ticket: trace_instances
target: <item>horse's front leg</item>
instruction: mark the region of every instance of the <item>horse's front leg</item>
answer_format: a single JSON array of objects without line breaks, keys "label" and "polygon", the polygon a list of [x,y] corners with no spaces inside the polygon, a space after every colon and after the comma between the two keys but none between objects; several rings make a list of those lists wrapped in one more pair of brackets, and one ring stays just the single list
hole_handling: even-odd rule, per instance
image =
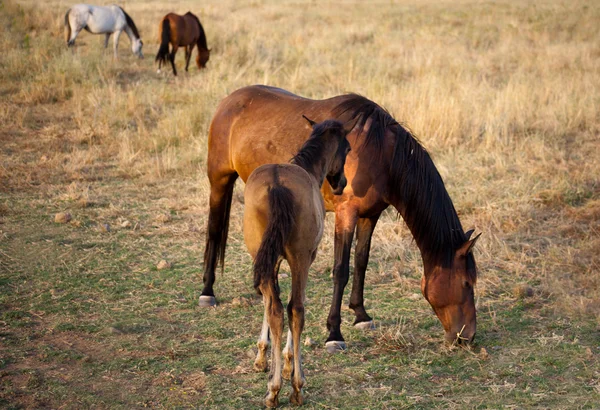
[{"label": "horse's front leg", "polygon": [[355,251],[355,261],[354,276],[349,307],[354,310],[355,316],[354,326],[358,328],[366,330],[374,328],[372,319],[367,313],[364,307],[364,285],[365,275],[369,257],[372,235],[376,224],[381,214],[378,214],[371,218],[360,218],[357,223],[357,241]]},{"label": "horse's front leg", "polygon": [[173,73],[176,77],[177,75],[177,71],[175,65],[175,56],[177,52],[178,48],[179,47],[175,44],[173,44],[172,49],[172,51],[169,56],[170,61],[172,66]]},{"label": "horse's front leg", "polygon": [[185,61],[186,59],[185,71],[188,72],[189,63],[191,58],[193,47],[194,49],[194,44],[190,45],[185,47]]},{"label": "horse's front leg", "polygon": [[120,36],[122,32],[123,31],[117,31],[114,33],[113,44],[114,58],[117,59],[118,59],[118,45]]},{"label": "horse's front leg", "polygon": [[357,210],[345,204],[342,204],[336,208],[335,220],[334,259],[333,282],[334,286],[332,302],[327,322],[327,327],[329,331],[329,335],[326,342],[326,347],[328,352],[332,353],[347,348],[341,332],[341,307],[344,290],[349,278],[349,263],[352,241],[357,219]]},{"label": "horse's front leg", "polygon": [[112,33],[106,33],[105,36],[105,45],[104,43],[105,50],[108,46],[109,40]]}]

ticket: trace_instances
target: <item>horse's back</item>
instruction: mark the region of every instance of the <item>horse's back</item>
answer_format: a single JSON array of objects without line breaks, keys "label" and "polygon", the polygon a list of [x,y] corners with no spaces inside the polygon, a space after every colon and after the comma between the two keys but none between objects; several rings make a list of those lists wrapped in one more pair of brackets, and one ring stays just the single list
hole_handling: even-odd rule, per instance
[{"label": "horse's back", "polygon": [[[210,177],[212,171],[224,166],[236,172],[245,182],[253,170],[266,163],[280,163],[289,161],[311,133],[311,128],[302,116],[304,114],[312,118],[316,113],[321,102],[300,97],[281,89],[263,86],[249,86],[237,90],[221,101],[211,123],[209,134],[208,168]],[[327,115],[317,115],[326,119]]]},{"label": "horse's back", "polygon": [[118,6],[114,5],[106,6],[98,6],[86,4],[77,4],[71,7],[70,15],[74,17],[77,23],[82,25],[88,29],[91,33],[98,34],[123,30],[126,25],[126,21],[122,9]]}]

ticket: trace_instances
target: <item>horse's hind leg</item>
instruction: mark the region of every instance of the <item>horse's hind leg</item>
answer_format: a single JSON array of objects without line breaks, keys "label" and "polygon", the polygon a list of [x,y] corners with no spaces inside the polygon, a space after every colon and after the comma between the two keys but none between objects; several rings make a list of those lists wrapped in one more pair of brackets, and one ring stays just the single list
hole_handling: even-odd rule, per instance
[{"label": "horse's hind leg", "polygon": [[177,76],[177,71],[175,65],[175,56],[177,52],[178,48],[175,44],[174,46],[173,44],[172,51],[169,55],[169,59],[171,63],[173,72],[174,75]]},{"label": "horse's hind leg", "polygon": [[213,287],[215,280],[215,272],[219,256],[224,255],[224,249],[228,232],[229,218],[234,186],[236,180],[238,176],[236,172],[227,174],[221,174],[217,178],[213,175],[209,174],[209,178],[211,185],[211,190],[209,204],[209,210],[206,247],[205,246],[204,262],[203,289],[199,301],[200,307],[207,307],[214,306],[216,302],[214,295]]},{"label": "horse's hind leg", "polygon": [[105,35],[105,39],[104,48],[106,49],[108,46],[109,40],[112,33],[106,33]]},{"label": "horse's hind leg", "polygon": [[357,241],[355,251],[355,263],[354,276],[350,299],[349,307],[354,310],[355,316],[354,326],[361,329],[368,330],[374,328],[372,319],[367,313],[364,307],[364,283],[366,270],[368,262],[372,235],[376,224],[380,214],[370,218],[360,218],[357,223]]}]

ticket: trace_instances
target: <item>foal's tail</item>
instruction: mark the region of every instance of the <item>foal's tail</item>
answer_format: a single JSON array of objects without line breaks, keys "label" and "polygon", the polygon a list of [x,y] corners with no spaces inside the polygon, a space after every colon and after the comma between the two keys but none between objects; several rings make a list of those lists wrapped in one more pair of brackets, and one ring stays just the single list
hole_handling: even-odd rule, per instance
[{"label": "foal's tail", "polygon": [[68,46],[70,46],[69,42],[71,35],[71,29],[69,21],[69,15],[71,11],[71,9],[69,9],[66,13],[64,19],[64,23],[66,30],[66,39]]},{"label": "foal's tail", "polygon": [[170,29],[170,23],[168,18],[164,18],[162,22],[161,31],[161,41],[159,49],[154,62],[160,62],[166,64],[169,51],[169,44],[171,36]]},{"label": "foal's tail", "polygon": [[295,220],[294,197],[291,191],[287,188],[279,185],[270,188],[268,193],[269,209],[269,221],[256,256],[253,269],[254,277],[254,287],[258,292],[261,286],[275,287],[275,268],[280,257],[283,256],[285,245],[291,233]]}]

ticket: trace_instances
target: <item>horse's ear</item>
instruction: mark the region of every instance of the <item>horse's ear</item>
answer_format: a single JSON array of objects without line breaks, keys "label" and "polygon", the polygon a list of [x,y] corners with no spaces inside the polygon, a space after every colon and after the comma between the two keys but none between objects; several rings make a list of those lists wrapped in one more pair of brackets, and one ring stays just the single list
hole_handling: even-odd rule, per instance
[{"label": "horse's ear", "polygon": [[465,235],[467,239],[468,240],[469,240],[471,236],[474,232],[474,229],[472,229],[468,231],[465,234]]},{"label": "horse's ear", "polygon": [[[457,254],[460,256],[465,256],[472,252],[474,246],[478,239],[481,235],[481,233],[480,233],[472,239],[468,240],[457,250]],[[471,237],[470,236],[473,232],[473,230],[470,231],[466,233],[467,237]]]},{"label": "horse's ear", "polygon": [[303,118],[308,121],[312,128],[313,127],[317,124],[315,121],[314,121],[310,119],[304,115],[302,115]]}]

